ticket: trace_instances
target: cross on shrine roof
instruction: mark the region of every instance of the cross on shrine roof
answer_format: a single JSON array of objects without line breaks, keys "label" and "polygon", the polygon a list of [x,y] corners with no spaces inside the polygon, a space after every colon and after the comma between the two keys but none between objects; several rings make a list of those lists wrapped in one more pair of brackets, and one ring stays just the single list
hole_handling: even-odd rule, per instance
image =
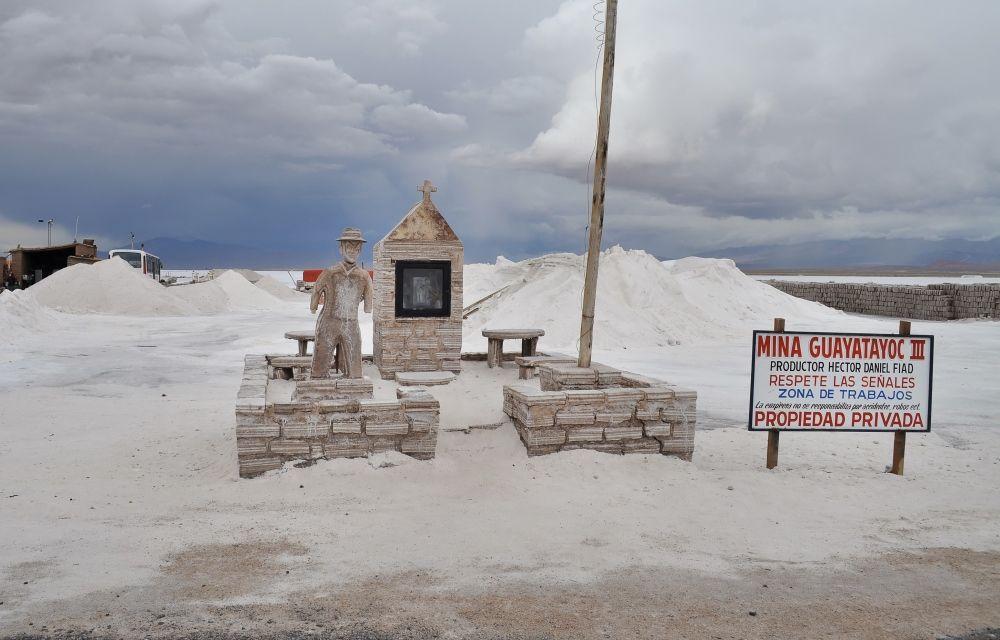
[{"label": "cross on shrine roof", "polygon": [[441,213],[431,199],[431,193],[439,190],[428,180],[424,180],[422,185],[416,190],[424,195],[422,201],[415,204],[404,217],[380,242],[421,242],[454,243],[461,246],[461,242]]},{"label": "cross on shrine roof", "polygon": [[439,190],[428,180],[424,180],[423,184],[419,188],[418,186],[418,191],[423,193],[423,202],[430,202],[430,194]]}]

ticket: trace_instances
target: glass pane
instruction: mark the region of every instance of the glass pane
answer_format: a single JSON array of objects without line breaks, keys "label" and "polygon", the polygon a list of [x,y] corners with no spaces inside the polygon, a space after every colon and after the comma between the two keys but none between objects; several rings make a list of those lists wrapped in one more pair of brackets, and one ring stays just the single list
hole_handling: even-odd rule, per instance
[{"label": "glass pane", "polygon": [[117,252],[115,255],[127,261],[132,267],[137,268],[141,268],[141,254],[138,252],[125,251],[123,252]]},{"label": "glass pane", "polygon": [[403,272],[403,308],[412,311],[439,310],[443,309],[443,274],[441,268],[405,268]]}]

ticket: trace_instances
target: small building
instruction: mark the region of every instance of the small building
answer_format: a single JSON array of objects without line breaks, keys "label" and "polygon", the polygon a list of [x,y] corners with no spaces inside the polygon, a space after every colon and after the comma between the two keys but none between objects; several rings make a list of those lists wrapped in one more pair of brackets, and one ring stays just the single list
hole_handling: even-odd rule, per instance
[{"label": "small building", "polygon": [[96,245],[94,239],[85,239],[81,242],[54,246],[34,248],[24,248],[20,247],[10,250],[10,269],[20,286],[26,287],[37,282],[62,268],[76,264],[85,263],[89,264],[98,261]]},{"label": "small building", "polygon": [[426,180],[420,190],[424,196],[389,233],[373,247],[374,277],[373,324],[374,361],[384,379],[393,379],[398,372],[461,371],[464,248],[461,242],[431,199],[431,193],[437,189]]}]

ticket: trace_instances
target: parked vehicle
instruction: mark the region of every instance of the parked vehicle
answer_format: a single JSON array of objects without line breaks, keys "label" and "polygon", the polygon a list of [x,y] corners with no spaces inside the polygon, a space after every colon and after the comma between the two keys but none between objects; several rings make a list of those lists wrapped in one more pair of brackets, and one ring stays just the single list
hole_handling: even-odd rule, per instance
[{"label": "parked vehicle", "polygon": [[109,258],[119,257],[123,259],[133,267],[157,281],[161,282],[161,273],[163,264],[160,258],[143,250],[127,249],[109,251]]}]

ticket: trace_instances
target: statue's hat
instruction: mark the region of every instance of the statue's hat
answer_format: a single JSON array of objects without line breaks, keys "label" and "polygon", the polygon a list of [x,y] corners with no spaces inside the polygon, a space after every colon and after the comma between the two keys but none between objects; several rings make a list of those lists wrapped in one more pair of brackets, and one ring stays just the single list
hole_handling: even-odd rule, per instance
[{"label": "statue's hat", "polygon": [[337,239],[340,241],[353,241],[365,243],[367,241],[362,236],[360,229],[354,228],[345,228],[340,238]]}]

